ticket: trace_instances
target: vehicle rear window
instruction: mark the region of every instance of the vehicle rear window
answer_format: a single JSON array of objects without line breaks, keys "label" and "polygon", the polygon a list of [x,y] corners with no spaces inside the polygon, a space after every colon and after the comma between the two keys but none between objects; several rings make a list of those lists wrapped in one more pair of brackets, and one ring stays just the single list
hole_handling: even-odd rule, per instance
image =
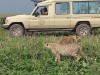
[{"label": "vehicle rear window", "polygon": [[100,1],[92,1],[94,2],[90,1],[86,1],[78,2],[80,1],[76,2],[78,1],[74,2],[73,3],[73,13],[76,14],[100,14]]}]

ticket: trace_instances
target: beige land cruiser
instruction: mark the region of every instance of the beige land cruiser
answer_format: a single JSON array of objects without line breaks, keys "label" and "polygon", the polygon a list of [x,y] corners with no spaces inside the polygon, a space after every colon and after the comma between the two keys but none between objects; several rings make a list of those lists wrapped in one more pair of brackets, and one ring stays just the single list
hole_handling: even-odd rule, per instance
[{"label": "beige land cruiser", "polygon": [[20,36],[24,35],[26,30],[29,31],[35,31],[52,30],[73,30],[75,31],[77,35],[87,35],[91,34],[92,29],[98,27],[100,27],[100,0],[48,0],[41,2],[37,4],[37,5],[34,9],[30,15],[20,15],[9,17],[5,17],[7,18],[2,21],[4,21],[3,28],[5,29],[9,29],[11,35],[16,36]]}]

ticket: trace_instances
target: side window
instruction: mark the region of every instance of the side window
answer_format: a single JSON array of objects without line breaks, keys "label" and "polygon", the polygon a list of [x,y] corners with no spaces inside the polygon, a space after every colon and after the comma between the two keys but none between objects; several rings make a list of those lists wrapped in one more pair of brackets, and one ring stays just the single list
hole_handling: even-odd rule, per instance
[{"label": "side window", "polygon": [[100,12],[100,2],[96,2],[95,0],[95,2],[91,2],[87,1],[88,2],[73,2],[73,13],[76,14],[99,14]]},{"label": "side window", "polygon": [[58,2],[60,3],[56,3],[55,8],[56,14],[59,15],[66,14],[64,15],[69,14],[69,3],[67,2]]},{"label": "side window", "polygon": [[88,9],[89,11],[88,6],[88,2],[73,2],[73,13],[76,14],[88,14]]},{"label": "side window", "polygon": [[91,8],[89,12],[91,14],[100,14],[100,2],[89,2],[89,7]]},{"label": "side window", "polygon": [[34,14],[41,15],[48,15],[48,6],[41,6],[37,8]]}]

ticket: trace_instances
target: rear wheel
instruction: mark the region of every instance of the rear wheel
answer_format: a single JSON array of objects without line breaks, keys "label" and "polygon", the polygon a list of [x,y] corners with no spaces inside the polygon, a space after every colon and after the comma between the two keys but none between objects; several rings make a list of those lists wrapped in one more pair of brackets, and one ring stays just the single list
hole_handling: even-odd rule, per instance
[{"label": "rear wheel", "polygon": [[80,36],[84,36],[91,35],[91,27],[89,25],[85,24],[80,24],[76,29],[76,34]]},{"label": "rear wheel", "polygon": [[10,35],[13,36],[23,36],[25,34],[25,30],[24,30],[23,26],[22,26],[19,24],[13,24],[10,28]]}]

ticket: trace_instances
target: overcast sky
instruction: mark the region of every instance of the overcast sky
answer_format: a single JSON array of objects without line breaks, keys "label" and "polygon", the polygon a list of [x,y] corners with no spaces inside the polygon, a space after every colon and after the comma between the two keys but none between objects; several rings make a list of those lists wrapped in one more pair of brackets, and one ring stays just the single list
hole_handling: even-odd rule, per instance
[{"label": "overcast sky", "polygon": [[0,0],[0,14],[27,14],[31,13],[31,12],[34,8],[34,3],[30,0]]}]

